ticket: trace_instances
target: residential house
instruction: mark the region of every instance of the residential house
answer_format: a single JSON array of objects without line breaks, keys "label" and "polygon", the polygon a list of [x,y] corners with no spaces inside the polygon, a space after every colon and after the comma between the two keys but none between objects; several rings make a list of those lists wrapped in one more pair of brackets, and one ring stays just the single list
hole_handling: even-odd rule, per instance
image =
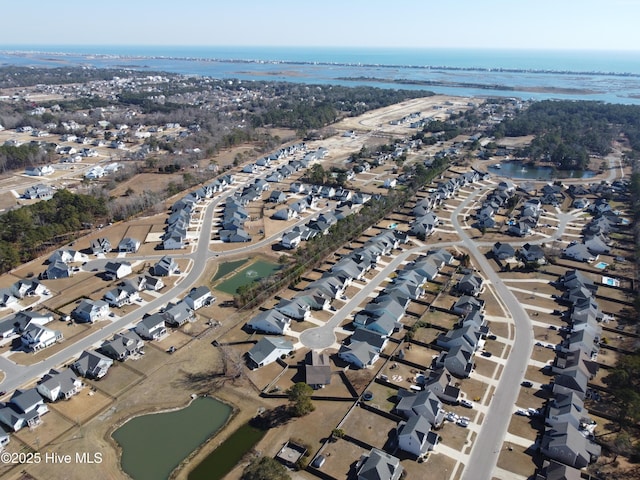
[{"label": "residential house", "polygon": [[22,333],[31,325],[37,325],[42,326],[47,324],[55,319],[51,313],[44,314],[31,311],[21,311],[12,316],[0,321],[0,337],[5,338],[17,333]]},{"label": "residential house", "polygon": [[431,425],[425,417],[421,415],[413,415],[407,421],[403,421],[398,424],[397,431],[398,448],[419,458],[425,455],[434,448],[438,440],[438,435],[431,431]]},{"label": "residential house", "polygon": [[331,304],[331,298],[323,291],[317,288],[310,288],[296,294],[293,298],[299,299],[305,303],[309,306],[311,310],[326,310],[330,308]]},{"label": "residential house", "polygon": [[33,323],[25,328],[21,335],[20,339],[23,346],[28,350],[35,352],[50,346],[63,339],[63,336],[61,332],[57,330],[53,330],[43,326]]},{"label": "residential house", "polygon": [[300,321],[306,320],[310,315],[310,306],[301,299],[299,298],[292,299],[281,299],[277,305],[274,308],[281,313],[293,319]]},{"label": "residential house", "polygon": [[539,245],[527,243],[521,247],[518,253],[521,259],[526,262],[536,263],[540,265],[546,264],[546,260],[544,250]]},{"label": "residential house", "polygon": [[22,197],[26,199],[38,199],[47,200],[53,198],[54,191],[52,187],[48,185],[42,184],[39,184],[29,187],[23,192]]},{"label": "residential house", "polygon": [[302,239],[302,234],[300,230],[295,230],[295,229],[282,235],[281,244],[284,248],[293,249],[297,247],[301,243]]},{"label": "residential house", "polygon": [[246,324],[249,329],[260,332],[269,334],[284,335],[290,327],[291,319],[277,310],[266,310],[260,312],[255,316]]},{"label": "residential house", "polygon": [[112,248],[110,241],[106,238],[97,238],[91,242],[91,249],[93,254],[102,254],[110,252]]},{"label": "residential house", "polygon": [[185,303],[193,310],[195,311],[205,306],[208,306],[214,302],[215,302],[215,298],[209,288],[205,286],[199,286],[191,289],[189,293],[184,299]]},{"label": "residential house", "polygon": [[403,468],[399,459],[379,449],[372,448],[368,455],[362,455],[356,466],[357,476],[357,480],[399,480],[403,472]]},{"label": "residential house", "polygon": [[399,400],[394,410],[401,416],[406,419],[416,416],[422,416],[432,425],[436,428],[440,427],[444,420],[445,412],[440,401],[434,393],[428,390],[423,390],[419,392],[415,392],[400,388],[397,394]]},{"label": "residential house", "polygon": [[4,289],[0,289],[0,307],[4,308],[9,307],[12,305],[17,305],[19,299],[12,293],[11,289],[7,288],[2,288]]},{"label": "residential house", "polygon": [[159,313],[155,313],[144,318],[136,324],[135,331],[141,338],[148,340],[158,340],[165,336],[167,333],[165,321],[165,317]]},{"label": "residential house", "polygon": [[49,291],[45,285],[36,280],[32,279],[27,280],[25,279],[20,279],[12,285],[11,289],[11,293],[16,297],[20,299],[24,298],[28,296],[38,296],[49,295]]},{"label": "residential house", "polygon": [[90,299],[83,299],[77,307],[72,311],[72,315],[78,322],[89,323],[93,323],[109,316],[110,312],[109,305],[107,302],[100,300],[94,301]]},{"label": "residential house", "polygon": [[274,362],[283,355],[287,355],[293,351],[293,343],[290,341],[280,337],[264,337],[251,348],[247,354],[249,365],[253,368],[259,368]]},{"label": "residential house", "polygon": [[534,480],[582,480],[582,474],[581,470],[563,464],[552,460],[551,461],[545,460],[543,463],[542,467],[538,472]]},{"label": "residential house", "polygon": [[50,165],[41,165],[43,166],[27,167],[25,170],[25,174],[29,176],[44,176],[52,174],[54,172],[54,168]]},{"label": "residential house", "polygon": [[54,402],[61,399],[68,399],[77,394],[82,387],[82,381],[78,379],[73,370],[68,368],[58,371],[53,369],[41,379],[36,388],[39,394],[50,402]]},{"label": "residential house", "polygon": [[112,279],[120,279],[132,273],[132,267],[131,263],[127,262],[120,262],[110,261],[105,264],[105,274],[107,278]]},{"label": "residential house", "polygon": [[453,304],[452,308],[453,312],[459,315],[466,315],[474,311],[483,311],[484,307],[484,300],[479,299],[468,295],[463,295]]},{"label": "residential house", "polygon": [[273,219],[278,220],[282,220],[287,221],[298,217],[298,213],[296,211],[291,208],[287,207],[276,211],[272,216]]},{"label": "residential house", "polygon": [[125,237],[119,242],[118,247],[118,251],[120,252],[133,253],[137,252],[140,247],[140,241],[136,239],[129,237]]},{"label": "residential house", "polygon": [[495,258],[501,261],[511,261],[515,259],[516,253],[514,247],[507,243],[496,242],[492,248],[492,252]]},{"label": "residential house", "polygon": [[158,291],[162,289],[165,285],[162,279],[158,277],[150,276],[145,276],[145,289],[147,290],[154,291]]},{"label": "residential house", "polygon": [[358,368],[365,368],[374,364],[379,359],[379,353],[376,348],[366,342],[358,341],[352,341],[349,345],[342,344],[338,352],[338,357],[354,366]]},{"label": "residential house", "polygon": [[474,362],[473,358],[474,350],[468,346],[463,344],[455,345],[447,351],[442,351],[434,361],[435,368],[439,368],[444,367],[453,375],[459,378],[468,378],[474,367]]},{"label": "residential house", "polygon": [[127,330],[127,331],[120,333],[114,335],[113,339],[104,342],[100,349],[103,354],[115,360],[122,361],[126,360],[129,356],[139,354],[143,351],[144,342],[136,332]]},{"label": "residential house", "polygon": [[84,350],[80,356],[72,365],[73,370],[79,375],[91,379],[99,379],[104,377],[113,363],[113,360],[95,351],[90,351]]},{"label": "residential house", "polygon": [[558,424],[553,427],[545,429],[540,446],[540,451],[549,458],[578,469],[584,468],[595,461],[599,456],[601,452],[601,447],[584,436],[579,429],[568,422]]},{"label": "residential house", "polygon": [[328,354],[312,350],[306,355],[305,368],[305,377],[306,383],[315,389],[323,388],[331,382],[331,372],[330,359]]},{"label": "residential house", "polygon": [[453,377],[446,368],[442,367],[441,368],[433,369],[429,372],[429,376],[424,380],[424,389],[430,391],[436,395],[440,401],[452,404],[457,404],[460,394],[460,389],[452,384]]},{"label": "residential house", "polygon": [[608,254],[612,248],[609,245],[610,242],[601,235],[592,235],[590,236],[585,236],[584,243],[589,252],[596,256],[596,257],[601,254]]},{"label": "residential house", "polygon": [[26,390],[15,390],[11,397],[10,401],[4,404],[0,409],[0,422],[9,427],[12,431],[17,431],[24,427],[34,427],[40,424],[41,420],[41,416],[48,412],[48,407],[44,404],[44,400],[35,388],[31,388]]},{"label": "residential house", "polygon": [[597,255],[593,255],[590,251],[585,244],[574,242],[572,242],[569,246],[564,249],[563,254],[566,258],[582,262],[592,262],[597,259]]},{"label": "residential house", "polygon": [[280,191],[273,191],[267,200],[269,202],[277,203],[281,203],[285,202],[287,198],[285,193],[284,193]]},{"label": "residential house", "polygon": [[195,320],[194,312],[185,301],[181,301],[175,304],[169,303],[162,314],[164,316],[166,324],[175,328],[179,327],[188,322],[191,322]]},{"label": "residential house", "polygon": [[219,233],[221,241],[228,243],[234,243],[251,242],[251,237],[243,228],[239,228],[235,230],[220,230]]},{"label": "residential house", "polygon": [[153,274],[156,276],[169,276],[174,274],[179,273],[179,268],[177,264],[173,258],[169,256],[163,256],[153,267]]},{"label": "residential house", "polygon": [[479,275],[475,275],[472,273],[468,273],[461,278],[457,286],[457,290],[463,294],[473,296],[477,296],[481,292],[483,285],[483,279]]},{"label": "residential house", "polygon": [[125,305],[129,305],[141,299],[135,286],[125,282],[124,284],[106,292],[102,299],[112,307],[119,308]]},{"label": "residential house", "polygon": [[56,261],[49,264],[44,272],[40,276],[41,279],[45,279],[50,280],[62,278],[67,278],[71,277],[73,272],[72,268],[65,263],[61,261]]}]

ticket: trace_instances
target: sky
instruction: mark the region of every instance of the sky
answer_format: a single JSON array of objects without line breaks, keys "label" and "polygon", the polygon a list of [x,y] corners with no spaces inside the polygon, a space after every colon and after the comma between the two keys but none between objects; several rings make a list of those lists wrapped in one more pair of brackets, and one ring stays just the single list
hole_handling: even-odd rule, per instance
[{"label": "sky", "polygon": [[314,2],[302,0],[111,0],[107,1],[67,0],[29,0],[28,7],[21,2],[7,1],[0,7],[3,20],[0,32],[0,47],[21,45],[151,45],[192,46],[318,46],[351,47],[482,48],[585,50],[640,50],[640,0],[323,0]]}]

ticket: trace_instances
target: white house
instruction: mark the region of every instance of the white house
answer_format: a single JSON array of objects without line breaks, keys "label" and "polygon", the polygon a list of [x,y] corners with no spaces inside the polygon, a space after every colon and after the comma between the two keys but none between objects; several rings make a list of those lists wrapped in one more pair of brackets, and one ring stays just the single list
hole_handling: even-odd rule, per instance
[{"label": "white house", "polygon": [[52,370],[41,379],[36,388],[39,393],[49,401],[54,402],[60,399],[68,399],[79,392],[82,387],[82,381],[78,379],[76,375],[72,370],[68,368],[62,371]]},{"label": "white house", "polygon": [[53,167],[50,165],[42,165],[44,166],[30,167],[25,170],[25,174],[31,176],[45,176],[53,173],[54,171]]},{"label": "white house", "polygon": [[159,340],[167,333],[165,321],[165,318],[162,314],[156,313],[143,318],[135,327],[135,332],[143,338],[149,340]]},{"label": "white house", "polygon": [[21,335],[21,342],[29,351],[38,351],[51,345],[63,339],[61,331],[53,330],[43,326],[35,324],[30,324]]},{"label": "white house", "polygon": [[193,310],[197,310],[214,302],[215,298],[209,288],[205,286],[201,286],[192,288],[188,295],[184,299],[185,303]]},{"label": "white house", "polygon": [[132,273],[132,267],[131,263],[127,262],[112,262],[110,261],[105,264],[105,274],[111,278],[120,279]]}]

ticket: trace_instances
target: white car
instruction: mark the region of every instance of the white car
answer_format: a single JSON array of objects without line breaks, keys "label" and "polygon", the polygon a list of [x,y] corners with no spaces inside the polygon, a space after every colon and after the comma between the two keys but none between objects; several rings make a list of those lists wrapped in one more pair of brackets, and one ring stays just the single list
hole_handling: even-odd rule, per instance
[{"label": "white car", "polygon": [[458,419],[459,418],[458,415],[453,412],[450,412],[445,415],[445,419],[448,421],[452,422],[456,422]]},{"label": "white car", "polygon": [[517,415],[529,417],[530,416],[530,412],[527,410],[521,409],[517,409],[515,413]]},{"label": "white car", "polygon": [[465,418],[460,418],[456,423],[458,426],[465,427],[465,428],[469,426],[469,420],[463,419]]}]

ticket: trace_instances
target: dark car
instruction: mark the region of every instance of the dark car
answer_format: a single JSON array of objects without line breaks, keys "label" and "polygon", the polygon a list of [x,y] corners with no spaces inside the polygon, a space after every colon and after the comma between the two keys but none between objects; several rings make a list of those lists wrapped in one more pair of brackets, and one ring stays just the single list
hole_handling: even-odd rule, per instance
[{"label": "dark car", "polygon": [[521,384],[523,387],[530,388],[533,386],[533,383],[529,381],[523,381]]},{"label": "dark car", "polygon": [[497,336],[493,334],[491,334],[487,336],[487,339],[490,340],[496,340],[497,338]]},{"label": "dark car", "polygon": [[492,353],[487,351],[483,351],[481,354],[482,356],[487,357],[491,357],[492,355]]}]

